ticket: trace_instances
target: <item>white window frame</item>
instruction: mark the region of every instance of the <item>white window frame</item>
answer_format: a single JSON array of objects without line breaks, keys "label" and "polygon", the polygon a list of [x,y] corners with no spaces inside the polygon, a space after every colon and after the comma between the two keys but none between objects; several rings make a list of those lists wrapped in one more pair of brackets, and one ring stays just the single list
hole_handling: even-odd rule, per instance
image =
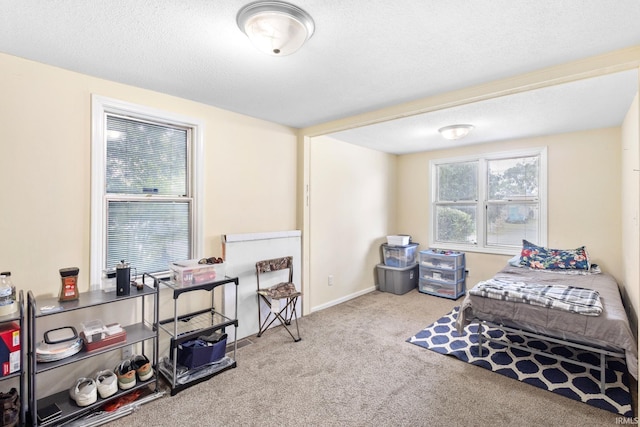
[{"label": "white window frame", "polygon": [[[539,200],[539,234],[535,243],[541,246],[547,246],[547,226],[548,222],[547,199],[548,195],[547,180],[547,146],[527,149],[491,153],[440,159],[434,159],[429,162],[429,173],[431,185],[429,186],[430,214],[430,228],[429,243],[430,247],[470,252],[476,252],[506,255],[514,255],[520,252],[520,246],[489,246],[485,245],[486,237],[486,221],[488,185],[487,161],[523,157],[539,156],[538,196]],[[437,173],[437,165],[462,162],[478,161],[478,199],[476,203],[476,233],[477,241],[473,244],[442,242],[435,240],[437,223],[436,219]]]},{"label": "white window frame", "polygon": [[[106,261],[106,196],[105,192],[106,170],[106,139],[105,134],[107,113],[128,116],[132,118],[165,123],[182,127],[189,128],[191,133],[190,166],[190,182],[193,198],[192,204],[191,231],[192,253],[194,258],[202,258],[203,248],[203,210],[204,206],[203,193],[203,141],[204,125],[200,120],[185,116],[93,94],[92,98],[91,163],[91,229],[90,282],[92,290],[102,289],[102,276]],[[138,272],[139,276],[145,272]]]}]

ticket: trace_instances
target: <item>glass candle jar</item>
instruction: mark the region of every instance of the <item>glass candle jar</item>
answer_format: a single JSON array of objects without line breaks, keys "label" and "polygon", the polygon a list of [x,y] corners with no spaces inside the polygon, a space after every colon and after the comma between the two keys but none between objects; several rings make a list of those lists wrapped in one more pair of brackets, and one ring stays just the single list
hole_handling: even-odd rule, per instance
[{"label": "glass candle jar", "polygon": [[59,301],[66,301],[75,300],[79,298],[79,294],[77,285],[77,281],[79,270],[79,268],[75,267],[68,268],[64,268],[59,270],[61,278],[61,288],[59,297]]}]

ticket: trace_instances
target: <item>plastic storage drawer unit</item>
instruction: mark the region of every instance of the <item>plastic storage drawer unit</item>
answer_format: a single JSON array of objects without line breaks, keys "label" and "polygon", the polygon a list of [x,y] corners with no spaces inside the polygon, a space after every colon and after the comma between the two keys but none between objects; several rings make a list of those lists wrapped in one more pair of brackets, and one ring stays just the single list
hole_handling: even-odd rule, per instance
[{"label": "plastic storage drawer unit", "polygon": [[461,252],[449,251],[436,251],[429,249],[431,250],[420,251],[419,256],[419,262],[421,266],[449,270],[456,270],[465,266],[465,254]]},{"label": "plastic storage drawer unit", "polygon": [[449,284],[455,284],[460,281],[465,279],[465,271],[464,267],[459,268],[455,270],[442,269],[423,267],[421,264],[420,269],[420,278],[425,279],[442,282]]},{"label": "plastic storage drawer unit", "polygon": [[402,295],[416,288],[418,283],[418,268],[417,264],[401,268],[391,267],[381,264],[376,266],[377,274],[377,285],[380,291],[394,293],[392,294]]},{"label": "plastic storage drawer unit", "polygon": [[403,246],[394,246],[386,244],[381,245],[382,258],[385,265],[387,266],[399,268],[413,266],[416,262],[416,251],[418,246],[418,242]]},{"label": "plastic storage drawer unit", "polygon": [[457,299],[466,292],[466,273],[465,254],[461,252],[444,250],[430,249],[419,252],[419,292],[452,299]]},{"label": "plastic storage drawer unit", "polygon": [[457,299],[466,292],[465,279],[461,280],[454,284],[445,284],[443,282],[419,278],[419,292],[452,299]]}]

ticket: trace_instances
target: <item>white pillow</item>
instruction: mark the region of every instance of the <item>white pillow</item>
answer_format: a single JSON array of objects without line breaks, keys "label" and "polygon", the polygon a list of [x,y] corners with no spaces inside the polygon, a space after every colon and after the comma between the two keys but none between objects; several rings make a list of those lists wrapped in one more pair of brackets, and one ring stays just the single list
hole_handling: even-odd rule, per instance
[{"label": "white pillow", "polygon": [[522,267],[520,264],[520,254],[517,254],[510,259],[508,260],[508,264],[515,267]]}]

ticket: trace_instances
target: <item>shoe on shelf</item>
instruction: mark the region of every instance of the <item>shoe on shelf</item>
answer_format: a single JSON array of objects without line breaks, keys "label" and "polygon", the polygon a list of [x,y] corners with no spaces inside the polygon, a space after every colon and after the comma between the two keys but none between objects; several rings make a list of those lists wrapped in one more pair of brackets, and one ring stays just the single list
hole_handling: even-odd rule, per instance
[{"label": "shoe on shelf", "polygon": [[115,375],[116,373],[117,378],[117,382],[120,389],[125,390],[132,388],[136,385],[136,372],[132,365],[131,360],[123,360],[114,370]]},{"label": "shoe on shelf", "polygon": [[97,393],[96,384],[94,380],[90,378],[81,378],[76,381],[73,387],[69,391],[71,399],[75,401],[78,406],[82,407],[90,405],[97,401]]},{"label": "shoe on shelf", "polygon": [[8,393],[0,392],[0,407],[2,410],[2,416],[0,420],[0,425],[9,427],[10,426],[17,426],[19,422],[20,412],[20,397],[17,390],[14,386]]},{"label": "shoe on shelf", "polygon": [[136,355],[131,358],[131,363],[137,374],[140,381],[145,381],[149,379],[153,376],[153,369],[151,364],[148,358],[144,355]]},{"label": "shoe on shelf", "polygon": [[97,390],[101,398],[106,398],[111,396],[115,394],[118,390],[118,379],[116,375],[113,371],[108,370],[104,370],[97,373],[95,381],[97,385]]}]

